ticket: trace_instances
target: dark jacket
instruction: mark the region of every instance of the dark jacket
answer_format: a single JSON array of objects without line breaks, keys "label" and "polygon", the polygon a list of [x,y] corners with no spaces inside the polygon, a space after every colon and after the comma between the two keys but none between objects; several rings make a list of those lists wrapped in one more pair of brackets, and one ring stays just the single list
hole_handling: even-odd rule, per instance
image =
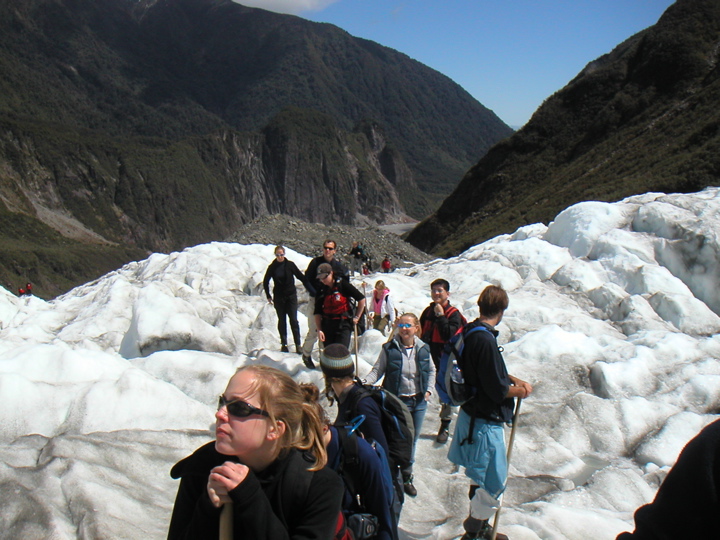
[{"label": "dark jacket", "polygon": [[[327,262],[322,255],[311,259],[305,272],[305,277],[306,279],[305,286],[310,296],[315,297],[318,289],[321,285],[317,278],[317,268],[319,265]],[[335,278],[342,278],[349,282],[348,271],[337,259],[333,259],[329,264],[331,265]]]},{"label": "dark jacket", "polygon": [[[336,287],[339,293],[349,299],[351,298],[358,302],[359,302],[365,298],[362,292],[361,292],[348,281],[345,279],[336,277],[332,288],[321,285],[317,292],[315,299],[315,305],[314,314],[319,315],[325,315],[323,312],[323,305],[326,295],[333,293]],[[355,315],[351,309],[347,313],[347,317],[351,318]]]},{"label": "dark jacket", "polygon": [[[341,480],[335,472],[328,468],[313,472],[308,471],[312,458],[292,448],[286,455],[278,459],[265,470],[257,474],[250,471],[245,480],[229,493],[233,503],[233,538],[237,540],[327,540],[333,537],[341,505],[344,487]],[[171,471],[172,478],[181,478],[171,520],[168,539],[217,540],[219,533],[219,518],[221,510],[211,504],[207,491],[208,476],[212,468],[234,458],[219,454],[212,441],[176,464]],[[306,493],[301,493],[297,486],[308,485],[308,477],[300,475],[311,475]]]},{"label": "dark jacket", "polygon": [[[358,429],[365,439],[376,441],[382,446],[388,456],[390,455],[389,446],[382,427],[382,414],[377,403],[370,397],[366,397],[361,399],[357,399],[356,393],[361,391],[359,384],[355,383],[340,396],[338,400],[338,411],[335,424],[342,425],[348,424],[359,415],[364,415],[365,419],[360,425]],[[357,402],[353,410],[351,407],[354,402]]]},{"label": "dark jacket", "polygon": [[293,276],[297,278],[301,283],[305,284],[305,277],[302,273],[292,261],[286,259],[282,262],[278,262],[276,259],[271,262],[266,271],[263,281],[263,286],[267,297],[270,298],[269,283],[272,278],[274,283],[273,290],[273,297],[286,297],[291,296],[296,297],[297,293]]},{"label": "dark jacket", "polygon": [[675,540],[681,538],[716,538],[720,529],[720,420],[716,420],[707,426],[687,444],[660,487],[653,502],[640,507],[635,513],[635,533],[621,533],[616,540]]},{"label": "dark jacket", "polygon": [[485,326],[490,332],[478,331],[466,336],[462,356],[459,362],[466,383],[478,389],[476,395],[469,401],[462,405],[462,409],[471,416],[497,422],[511,422],[514,408],[514,399],[505,397],[512,383],[508,375],[507,369],[496,340],[498,332],[493,328],[477,319],[467,325],[463,332],[468,331],[476,326],[481,325]]},{"label": "dark jacket", "polygon": [[434,309],[435,304],[433,303],[426,307],[419,320],[422,331],[421,339],[429,345],[433,360],[437,369],[443,349],[445,343],[450,340],[465,323],[465,320],[460,311],[449,303],[444,308],[445,314],[441,316],[436,315]]},{"label": "dark jacket", "polygon": [[[379,524],[379,533],[374,537],[378,540],[391,540],[397,536],[394,516],[392,512],[392,501],[388,500],[383,483],[383,473],[380,468],[385,466],[369,443],[361,437],[357,437],[358,459],[355,469],[355,476],[350,482],[354,487],[364,503],[364,510],[378,518]],[[335,470],[340,466],[342,451],[337,430],[346,428],[338,428],[331,426],[332,439],[327,448],[328,454],[328,465]],[[351,512],[358,512],[357,504],[353,494],[346,488],[342,506],[344,511]],[[346,465],[342,474],[350,474],[350,467]]]}]

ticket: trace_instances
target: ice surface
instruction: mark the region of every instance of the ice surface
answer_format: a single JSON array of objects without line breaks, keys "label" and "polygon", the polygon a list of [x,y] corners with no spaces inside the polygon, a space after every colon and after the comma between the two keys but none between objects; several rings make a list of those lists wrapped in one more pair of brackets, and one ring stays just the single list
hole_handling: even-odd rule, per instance
[{"label": "ice surface", "polygon": [[[440,276],[451,281],[451,300],[470,319],[477,317],[476,297],[487,284],[500,284],[510,292],[510,306],[498,330],[510,372],[533,383],[536,392],[523,403],[500,528],[514,539],[609,539],[632,526],[632,512],[651,498],[685,443],[714,418],[720,405],[720,241],[720,190],[711,188],[697,194],[647,194],[615,203],[585,202],[566,209],[548,226],[535,223],[471,248],[459,256],[353,282],[369,294],[377,278],[386,281],[399,311],[419,314],[429,302],[429,283]],[[297,355],[280,353],[275,313],[262,294],[262,277],[273,256],[273,246],[212,243],[135,262],[49,302],[0,289],[0,521],[0,538],[164,538],[177,486],[168,473],[173,463],[210,439],[216,398],[236,368],[251,361],[274,365],[301,381],[322,382],[319,372],[305,369]],[[446,459],[447,448],[434,442],[439,404],[432,401],[418,445],[416,471],[417,498],[406,501],[401,520],[402,539],[447,539],[459,536],[467,509],[467,478]],[[386,337],[371,329],[358,343],[360,375],[368,373]],[[287,250],[288,257],[304,269],[310,257]],[[308,295],[299,289],[301,331],[307,328],[303,310]]]}]

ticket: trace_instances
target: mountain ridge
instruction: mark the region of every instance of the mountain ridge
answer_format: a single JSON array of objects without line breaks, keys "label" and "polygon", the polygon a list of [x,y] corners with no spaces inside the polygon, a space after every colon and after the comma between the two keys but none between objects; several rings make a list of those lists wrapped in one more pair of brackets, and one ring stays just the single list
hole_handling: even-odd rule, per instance
[{"label": "mountain ridge", "polygon": [[657,24],[637,34],[589,64],[563,88],[548,98],[521,130],[495,146],[469,170],[458,186],[435,213],[423,221],[406,239],[421,249],[443,256],[452,255],[500,233],[510,233],[521,225],[552,220],[563,208],[584,200],[616,201],[641,192],[694,192],[720,182],[720,108],[720,74],[716,66],[720,47],[720,5],[709,0],[679,0],[666,11]]}]

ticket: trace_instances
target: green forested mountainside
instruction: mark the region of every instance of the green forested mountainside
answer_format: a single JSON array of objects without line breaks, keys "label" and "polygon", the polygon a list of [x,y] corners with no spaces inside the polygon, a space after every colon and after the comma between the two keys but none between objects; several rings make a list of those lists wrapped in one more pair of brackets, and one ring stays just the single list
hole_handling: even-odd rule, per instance
[{"label": "green forested mountainside", "polygon": [[179,139],[227,127],[242,131],[257,131],[289,105],[328,113],[343,130],[352,131],[360,121],[373,120],[382,127],[404,157],[424,197],[407,198],[408,213],[420,218],[455,186],[469,166],[498,141],[513,131],[450,79],[396,51],[350,35],[336,27],[242,6],[229,0],[175,0],[163,2],[130,0],[1,0],[0,7],[0,112],[124,137],[145,136]]},{"label": "green forested mountainside", "polygon": [[419,248],[445,257],[501,233],[508,233],[525,224],[550,221],[564,208],[584,200],[614,201],[635,194],[653,191],[668,192],[689,192],[720,183],[720,72],[717,65],[720,52],[720,3],[715,0],[679,0],[666,11],[657,24],[625,41],[610,53],[589,64],[573,81],[545,101],[524,128],[491,149],[467,174],[438,210],[410,233],[408,240]]},{"label": "green forested mountainside", "polygon": [[[0,208],[5,226],[1,234],[6,246],[22,247],[22,253],[8,249],[0,266],[0,282],[13,290],[16,280],[34,279],[51,295],[149,251],[165,251],[229,236],[238,226],[268,213],[285,213],[308,221],[356,223],[389,221],[428,214],[459,180],[469,165],[512,130],[451,80],[396,51],[352,36],[333,26],[245,7],[227,0],[0,0]],[[68,264],[47,265],[48,259],[69,260],[76,249],[79,255]]]}]

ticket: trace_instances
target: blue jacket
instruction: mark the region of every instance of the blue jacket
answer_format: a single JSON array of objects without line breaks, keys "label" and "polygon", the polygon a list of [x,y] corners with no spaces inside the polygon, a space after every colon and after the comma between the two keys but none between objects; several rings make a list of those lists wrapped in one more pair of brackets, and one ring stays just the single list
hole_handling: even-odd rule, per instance
[{"label": "blue jacket", "polygon": [[[376,452],[365,439],[358,437],[358,459],[357,468],[359,472],[358,478],[353,480],[357,492],[365,503],[365,510],[378,518],[379,524],[378,534],[374,537],[378,540],[391,540],[397,537],[395,519],[392,510],[392,501],[388,501],[380,467],[384,466]],[[328,466],[340,473],[339,469],[342,450],[339,443],[337,429],[345,429],[330,426],[332,437],[327,449],[328,455]],[[351,492],[346,488],[342,505],[343,511],[350,512],[356,511],[356,503]]]}]

